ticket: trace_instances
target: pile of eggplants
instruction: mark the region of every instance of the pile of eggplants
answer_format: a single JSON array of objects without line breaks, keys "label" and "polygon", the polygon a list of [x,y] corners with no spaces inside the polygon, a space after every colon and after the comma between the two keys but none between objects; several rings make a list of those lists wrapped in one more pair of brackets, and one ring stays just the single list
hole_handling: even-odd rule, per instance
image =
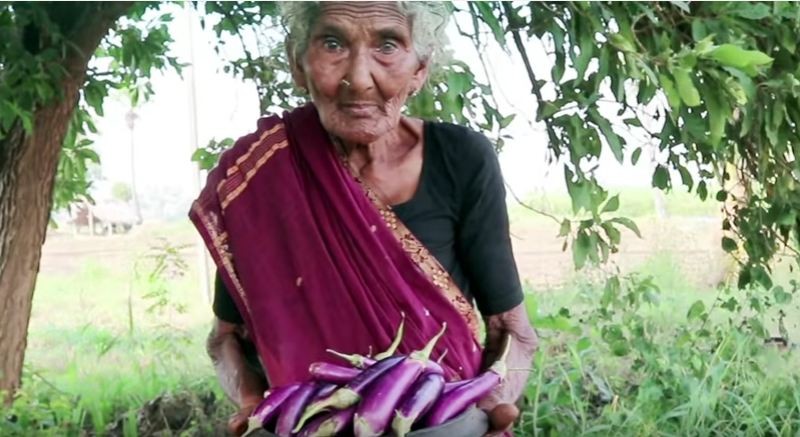
[{"label": "pile of eggplants", "polygon": [[328,351],[348,361],[348,366],[324,362],[313,363],[309,368],[310,380],[268,390],[249,419],[248,433],[258,429],[265,429],[281,436],[333,436],[341,434],[353,434],[357,437],[392,435],[404,436],[412,430],[438,426],[456,417],[489,393],[506,376],[505,356],[508,352],[508,344],[501,359],[483,373],[472,379],[445,383],[442,366],[429,358],[432,349],[445,330],[447,325],[422,349],[407,355],[394,354],[402,339],[403,325],[401,321],[394,341],[388,350],[373,357],[346,355],[333,351]]}]

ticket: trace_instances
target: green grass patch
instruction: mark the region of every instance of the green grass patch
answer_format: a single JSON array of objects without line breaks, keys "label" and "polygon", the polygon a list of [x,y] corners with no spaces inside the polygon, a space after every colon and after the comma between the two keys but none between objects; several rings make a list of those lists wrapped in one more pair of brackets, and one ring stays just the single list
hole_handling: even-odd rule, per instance
[{"label": "green grass patch", "polygon": [[[521,436],[640,435],[798,435],[800,431],[800,368],[795,349],[781,350],[764,344],[763,336],[779,334],[783,323],[790,340],[800,334],[793,320],[800,320],[793,273],[782,265],[775,271],[778,289],[741,291],[697,289],[689,284],[678,260],[668,252],[654,254],[618,283],[608,282],[603,272],[587,270],[556,289],[526,289],[526,303],[541,340],[516,433]],[[74,274],[39,276],[26,356],[24,387],[13,407],[2,412],[0,435],[153,435],[168,425],[175,435],[218,435],[231,406],[222,395],[204,346],[211,316],[209,304],[197,290],[197,271],[177,258],[188,256],[163,241],[156,250],[136,250],[126,260],[110,265],[99,258],[87,258]],[[732,297],[740,308],[726,308]]]}]

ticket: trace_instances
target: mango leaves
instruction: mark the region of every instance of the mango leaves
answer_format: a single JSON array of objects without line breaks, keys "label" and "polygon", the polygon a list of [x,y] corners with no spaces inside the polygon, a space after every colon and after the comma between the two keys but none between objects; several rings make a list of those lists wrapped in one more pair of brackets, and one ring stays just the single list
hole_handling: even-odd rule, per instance
[{"label": "mango leaves", "polygon": [[[538,96],[537,120],[545,123],[554,160],[565,155],[567,184],[576,219],[567,226],[561,225],[561,233],[571,242],[575,266],[604,259],[605,246],[612,246],[616,236],[610,229],[623,224],[603,217],[617,206],[605,204],[608,194],[596,181],[592,173],[601,154],[611,152],[620,163],[627,154],[636,163],[641,155],[641,145],[629,145],[617,130],[622,127],[650,137],[660,150],[653,169],[652,186],[667,191],[681,184],[705,200],[710,186],[730,187],[733,179],[743,187],[736,197],[718,196],[727,207],[730,236],[722,243],[727,251],[740,247],[744,254],[739,286],[769,285],[769,264],[777,252],[788,246],[800,263],[800,218],[789,211],[800,211],[800,133],[800,57],[795,49],[800,32],[800,4],[784,2],[677,3],[617,2],[604,3],[494,2],[495,6],[476,8],[478,14],[505,12],[493,18],[503,24],[515,42],[516,56],[528,57],[522,35],[542,41],[550,56],[550,77],[538,77],[528,71],[535,92],[544,82],[555,85],[553,98]],[[600,110],[600,101],[608,107],[608,99],[616,102],[617,115]],[[659,107],[654,116],[643,109]],[[641,126],[661,126],[655,130]]]}]

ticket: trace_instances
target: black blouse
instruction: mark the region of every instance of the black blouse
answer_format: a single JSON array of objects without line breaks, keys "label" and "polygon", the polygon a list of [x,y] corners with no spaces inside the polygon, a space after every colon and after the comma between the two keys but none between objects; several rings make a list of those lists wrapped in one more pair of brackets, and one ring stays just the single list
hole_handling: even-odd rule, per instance
[{"label": "black blouse", "polygon": [[[496,153],[486,137],[463,127],[447,123],[425,122],[422,171],[417,191],[409,201],[392,207],[399,218],[450,274],[469,301],[474,301],[483,316],[498,314],[511,309],[521,303],[523,298],[519,276],[512,252],[503,180]],[[233,323],[243,323],[238,310],[218,274],[215,285],[214,312],[220,319]]]}]

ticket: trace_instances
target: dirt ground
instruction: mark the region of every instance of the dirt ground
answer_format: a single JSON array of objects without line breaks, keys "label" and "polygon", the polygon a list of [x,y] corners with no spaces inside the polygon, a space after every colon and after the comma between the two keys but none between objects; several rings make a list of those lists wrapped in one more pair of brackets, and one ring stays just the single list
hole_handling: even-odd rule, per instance
[{"label": "dirt ground", "polygon": [[[690,283],[703,287],[714,286],[722,280],[731,268],[720,247],[721,229],[717,218],[672,218],[668,220],[637,219],[643,238],[639,239],[632,232],[624,231],[620,253],[612,255],[612,266],[617,266],[624,272],[633,270],[654,257],[666,252],[670,253]],[[175,231],[173,226],[166,230],[164,225],[148,224],[126,234],[109,236],[91,236],[85,233],[76,236],[68,229],[50,233],[44,246],[40,274],[49,275],[68,274],[79,271],[88,259],[108,267],[129,265],[133,259],[163,238],[169,239],[170,244],[187,246],[183,251],[189,261],[197,257],[197,238],[188,226]],[[537,289],[556,287],[568,281],[574,274],[571,251],[562,251],[563,240],[557,236],[559,227],[557,223],[537,220],[518,225],[512,224],[512,242],[521,277]]]}]

